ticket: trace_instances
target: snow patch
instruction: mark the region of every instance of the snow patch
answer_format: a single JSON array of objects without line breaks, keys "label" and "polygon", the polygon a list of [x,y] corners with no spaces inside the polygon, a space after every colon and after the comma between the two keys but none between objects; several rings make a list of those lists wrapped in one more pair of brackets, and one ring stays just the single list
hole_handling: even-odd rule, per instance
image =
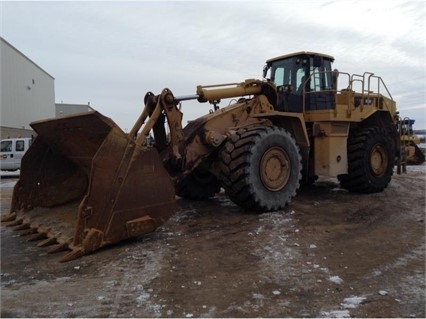
[{"label": "snow patch", "polygon": [[142,294],[137,297],[136,300],[141,303],[143,303],[147,302],[150,298],[150,294],[146,292],[142,292]]},{"label": "snow patch", "polygon": [[339,304],[345,309],[341,310],[322,311],[320,314],[321,317],[332,318],[347,318],[351,317],[349,309],[354,309],[358,307],[367,298],[360,296],[351,296],[351,297],[344,298],[343,303]]},{"label": "snow patch", "polygon": [[264,299],[264,296],[261,294],[257,293],[253,293],[252,296],[253,299],[260,299],[258,300]]},{"label": "snow patch", "polygon": [[329,280],[334,283],[338,284],[342,284],[343,283],[343,279],[342,279],[338,276],[333,276],[329,277]]},{"label": "snow patch", "polygon": [[350,314],[348,310],[334,310],[336,311],[325,312],[321,312],[321,317],[330,318],[350,318]]},{"label": "snow patch", "polygon": [[352,309],[358,307],[358,305],[362,303],[362,302],[367,298],[363,297],[352,296],[352,297],[345,298],[343,303],[341,304],[344,308],[348,309]]}]

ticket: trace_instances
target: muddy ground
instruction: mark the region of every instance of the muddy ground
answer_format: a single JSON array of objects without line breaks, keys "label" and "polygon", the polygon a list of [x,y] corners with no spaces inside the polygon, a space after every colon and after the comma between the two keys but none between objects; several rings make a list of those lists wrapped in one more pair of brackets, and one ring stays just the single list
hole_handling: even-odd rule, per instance
[{"label": "muddy ground", "polygon": [[[286,209],[275,213],[253,214],[244,213],[221,193],[214,199],[198,202],[178,201],[178,211],[165,225],[149,236],[120,244],[68,263],[58,263],[59,255],[48,255],[45,248],[39,248],[5,226],[1,226],[1,317],[8,317],[285,317],[425,317],[425,166],[410,171],[407,175],[395,176],[387,189],[382,193],[366,195],[354,194],[341,190],[335,180],[321,180],[311,187],[300,190],[298,195]],[[8,211],[14,178],[2,178],[1,199],[2,214]]]}]

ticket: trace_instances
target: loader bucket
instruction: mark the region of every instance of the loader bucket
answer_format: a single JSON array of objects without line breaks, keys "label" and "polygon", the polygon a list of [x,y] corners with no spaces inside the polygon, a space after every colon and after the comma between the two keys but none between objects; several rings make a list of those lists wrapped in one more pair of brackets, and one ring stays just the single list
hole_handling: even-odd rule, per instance
[{"label": "loader bucket", "polygon": [[410,154],[407,159],[407,163],[413,165],[419,165],[423,164],[426,160],[425,154],[422,151],[418,146],[418,145],[412,142],[411,141],[411,145],[407,147],[412,148],[413,148],[413,151],[409,151],[408,153]]},{"label": "loader bucket", "polygon": [[71,250],[60,261],[68,261],[92,252],[106,245],[152,232],[169,218],[174,209],[175,193],[173,184],[163,165],[158,153],[154,148],[139,146],[110,119],[97,112],[91,112],[62,118],[30,123],[38,135],[34,142],[22,159],[20,177],[14,189],[10,214],[2,219],[19,230],[26,230],[26,234],[32,234],[31,240],[45,239],[38,246],[53,245],[49,252]]}]

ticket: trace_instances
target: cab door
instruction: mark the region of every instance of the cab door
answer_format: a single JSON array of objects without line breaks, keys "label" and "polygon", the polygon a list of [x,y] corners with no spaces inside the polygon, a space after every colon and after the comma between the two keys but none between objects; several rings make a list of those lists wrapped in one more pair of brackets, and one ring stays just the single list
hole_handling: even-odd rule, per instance
[{"label": "cab door", "polygon": [[309,79],[305,86],[305,110],[309,111],[312,110],[316,110],[335,109],[336,105],[335,96],[335,84],[332,77],[331,66],[331,61],[317,56],[310,58],[310,62]]},{"label": "cab door", "polygon": [[306,59],[302,59],[294,57],[275,62],[271,71],[273,80],[277,87],[278,97],[277,109],[280,111],[293,112],[297,112],[301,113],[303,110],[302,95],[304,82],[307,77],[306,70]]}]

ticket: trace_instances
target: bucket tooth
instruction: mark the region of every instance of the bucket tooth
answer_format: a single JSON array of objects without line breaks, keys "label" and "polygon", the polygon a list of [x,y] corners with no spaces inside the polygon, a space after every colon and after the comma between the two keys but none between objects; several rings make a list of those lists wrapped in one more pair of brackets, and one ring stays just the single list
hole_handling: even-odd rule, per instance
[{"label": "bucket tooth", "polygon": [[44,247],[49,246],[55,244],[57,244],[58,243],[56,238],[55,237],[51,237],[49,238],[48,238],[37,244],[38,247]]},{"label": "bucket tooth", "polygon": [[25,236],[32,235],[38,233],[37,228],[31,228],[31,227],[25,231],[21,233],[20,232],[20,236]]},{"label": "bucket tooth", "polygon": [[81,257],[85,254],[82,249],[73,249],[73,250],[64,256],[60,259],[60,262],[66,262],[71,261],[77,259]]},{"label": "bucket tooth", "polygon": [[24,219],[23,218],[19,218],[9,222],[6,222],[6,226],[8,227],[12,227],[22,225],[24,221]]},{"label": "bucket tooth", "polygon": [[25,222],[20,225],[13,227],[13,230],[16,231],[27,230],[31,228],[30,225],[30,223],[25,223]]},{"label": "bucket tooth", "polygon": [[46,252],[50,254],[61,252],[67,250],[69,250],[69,244],[65,243],[61,243],[53,246]]},{"label": "bucket tooth", "polygon": [[40,232],[37,233],[33,235],[28,238],[28,241],[37,241],[43,239],[44,239],[48,236],[47,235],[46,233],[38,233]]},{"label": "bucket tooth", "polygon": [[17,216],[16,213],[11,213],[5,216],[2,216],[1,220],[2,224],[3,222],[7,222],[14,221],[15,220]]}]

